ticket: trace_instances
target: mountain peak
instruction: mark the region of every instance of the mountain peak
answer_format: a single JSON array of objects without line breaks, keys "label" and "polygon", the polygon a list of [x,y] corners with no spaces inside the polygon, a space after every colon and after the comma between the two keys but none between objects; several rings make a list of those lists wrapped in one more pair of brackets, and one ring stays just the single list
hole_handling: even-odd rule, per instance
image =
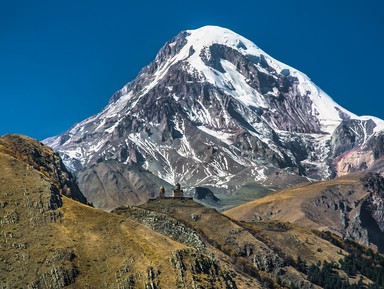
[{"label": "mountain peak", "polygon": [[[274,59],[249,40],[225,28],[214,26],[205,26],[198,29],[182,31],[161,48],[154,61],[142,69],[137,77],[114,95],[102,112],[83,121],[61,135],[45,141],[61,153],[67,166],[77,173],[83,191],[89,192],[91,201],[96,202],[96,196],[109,194],[107,190],[122,192],[122,199],[126,199],[126,190],[137,177],[132,176],[154,174],[158,179],[148,177],[151,186],[136,186],[133,203],[141,203],[151,196],[152,188],[160,184],[159,180],[166,181],[170,185],[178,182],[185,187],[206,186],[217,188],[213,193],[236,192],[247,183],[264,183],[274,174],[279,177],[273,181],[283,186],[308,179],[326,179],[345,170],[336,166],[333,160],[348,150],[362,148],[380,127],[377,119],[359,118],[336,103],[303,73]],[[366,152],[365,158],[371,160],[370,153]],[[127,170],[135,171],[127,177]],[[365,163],[373,164],[373,160]]]},{"label": "mountain peak", "polygon": [[[296,69],[277,60],[270,56],[251,41],[229,29],[217,26],[204,26],[197,29],[184,31],[165,45],[155,60],[158,68],[150,84],[143,91],[143,95],[159,83],[173,66],[183,64],[181,69],[185,70],[190,75],[197,76],[197,81],[210,83],[249,107],[258,107],[262,109],[269,109],[269,104],[262,95],[266,93],[278,97],[278,87],[269,87],[270,91],[260,93],[252,84],[253,78],[260,76],[255,74],[263,73],[271,75],[276,79],[282,76],[295,82],[293,86],[294,94],[309,98],[311,104],[309,113],[318,119],[321,131],[331,134],[343,119],[358,118],[357,116],[340,106],[329,96],[311,81],[309,77]],[[245,73],[238,68],[247,61],[248,65],[257,66],[254,74]],[[165,58],[162,52],[174,49],[174,53]],[[122,91],[128,96],[126,87]]]},{"label": "mountain peak", "polygon": [[204,26],[194,30],[186,30],[190,34],[188,37],[188,43],[192,43],[198,46],[208,46],[214,44],[223,44],[229,46],[236,47],[240,50],[257,49],[256,45],[247,39],[236,33],[226,28],[221,27],[217,26]]}]

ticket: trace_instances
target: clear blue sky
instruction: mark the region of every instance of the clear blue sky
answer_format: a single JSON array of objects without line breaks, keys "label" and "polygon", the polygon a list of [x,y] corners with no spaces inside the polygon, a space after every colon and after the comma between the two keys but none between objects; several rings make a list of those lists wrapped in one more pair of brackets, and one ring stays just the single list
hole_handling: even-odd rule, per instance
[{"label": "clear blue sky", "polygon": [[0,8],[0,135],[7,133],[22,133],[41,140],[65,131],[74,124],[100,111],[107,103],[111,95],[136,76],[142,67],[150,63],[164,43],[182,30],[193,29],[206,25],[219,25],[230,29],[248,38],[273,57],[304,72],[339,104],[358,115],[371,115],[384,118],[383,72],[384,68],[384,5],[382,0],[327,0],[203,1],[122,1],[75,0],[57,1],[1,0]]}]

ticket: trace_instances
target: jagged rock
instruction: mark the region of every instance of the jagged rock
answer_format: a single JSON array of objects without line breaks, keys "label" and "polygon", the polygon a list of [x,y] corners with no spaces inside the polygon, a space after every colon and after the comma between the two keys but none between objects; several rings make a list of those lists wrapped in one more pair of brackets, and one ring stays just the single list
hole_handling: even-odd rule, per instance
[{"label": "jagged rock", "polygon": [[331,143],[331,153],[333,157],[337,157],[345,152],[363,144],[367,139],[367,135],[373,135],[373,131],[376,125],[372,120],[353,120],[343,120],[335,130],[333,133]]},{"label": "jagged rock", "polygon": [[[188,250],[179,251],[181,250],[174,252],[171,259],[170,258],[170,262],[177,272],[178,280],[176,286],[182,288],[188,288],[186,281],[186,277],[191,274],[192,278],[192,288],[200,288],[201,284],[204,279],[204,276],[210,276],[210,286],[235,289],[238,288],[236,284],[233,279],[235,273],[226,271],[222,269],[218,266],[218,261],[211,257],[206,256],[201,254],[197,254]],[[193,262],[189,265],[186,264],[185,259],[190,258],[192,257]]]},{"label": "jagged rock", "polygon": [[369,242],[375,244],[378,248],[379,251],[384,252],[384,178],[380,174],[374,173],[369,173],[364,176],[362,180],[365,188],[370,192],[369,196],[365,200],[362,205],[361,214],[361,220],[363,228],[367,228],[368,238]]}]

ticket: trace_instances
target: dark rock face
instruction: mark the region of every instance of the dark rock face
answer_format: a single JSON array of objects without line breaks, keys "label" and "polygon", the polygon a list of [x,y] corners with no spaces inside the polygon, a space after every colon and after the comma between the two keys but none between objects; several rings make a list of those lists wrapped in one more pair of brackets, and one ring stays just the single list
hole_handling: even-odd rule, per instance
[{"label": "dark rock face", "polygon": [[[329,224],[334,231],[346,238],[348,238],[368,246],[375,246],[381,253],[384,249],[383,245],[384,239],[384,216],[383,212],[384,206],[384,178],[378,174],[369,172],[361,178],[363,187],[354,186],[346,187],[331,187],[324,191],[318,199],[314,200],[312,204],[306,204],[304,210],[307,216],[315,222],[319,222],[320,216],[323,224]],[[368,191],[368,195],[355,192],[364,189]],[[325,213],[323,216],[321,212]]]},{"label": "dark rock face", "polygon": [[369,193],[369,195],[364,202],[362,206],[362,218],[363,226],[367,228],[368,232],[368,238],[373,244],[377,246],[380,252],[384,252],[384,178],[376,173],[369,173],[364,176],[363,180],[364,186]]},{"label": "dark rock face", "polygon": [[373,134],[373,130],[376,125],[372,120],[363,121],[361,120],[343,120],[333,133],[331,144],[332,150],[332,156],[336,157],[340,155],[349,150],[353,149],[354,147],[362,145],[367,139],[367,137]]},{"label": "dark rock face", "polygon": [[366,146],[366,150],[369,150],[373,152],[373,157],[374,155],[375,160],[377,160],[383,157],[384,153],[384,133],[380,133],[370,138]]},{"label": "dark rock face", "polygon": [[[360,151],[360,146],[370,140],[376,125],[372,120],[352,120],[350,113],[338,106],[303,74],[274,60],[247,40],[227,30],[202,28],[202,30],[182,32],[165,44],[152,63],[142,69],[137,77],[112,96],[109,103],[102,112],[80,123],[61,135],[44,141],[59,152],[68,168],[75,173],[84,192],[96,205],[109,210],[110,206],[98,200],[103,195],[111,195],[121,204],[136,204],[146,200],[146,196],[153,187],[153,182],[143,183],[143,189],[125,189],[136,185],[109,185],[98,182],[92,168],[110,167],[110,178],[119,179],[128,173],[124,165],[133,163],[157,177],[172,185],[178,182],[190,192],[196,184],[213,187],[233,195],[243,186],[250,182],[265,184],[266,178],[264,172],[283,172],[319,180],[332,177],[342,171],[333,161],[354,148]],[[212,35],[220,39],[216,41],[207,41],[204,35]],[[231,181],[238,175],[242,175],[243,183]],[[90,177],[94,184],[91,188],[87,187],[86,182]],[[370,167],[365,163],[354,170]],[[380,155],[380,148],[374,145],[376,154]],[[278,185],[283,187],[291,184],[287,182]]]},{"label": "dark rock face", "polygon": [[[355,172],[369,169],[371,171],[378,172],[382,172],[384,168],[384,143],[383,132],[377,132],[370,135],[366,133],[372,130],[372,123],[368,122],[362,122],[355,128],[345,128],[348,132],[341,133],[339,137],[333,137],[334,143],[333,150],[335,154],[339,153],[340,155],[333,160],[333,169],[338,176],[353,172]],[[352,134],[350,130],[357,131],[360,129],[364,128],[365,132],[361,134]]]},{"label": "dark rock face", "polygon": [[194,198],[196,198],[198,200],[202,200],[208,202],[213,202],[215,203],[220,201],[220,199],[216,197],[212,191],[210,189],[202,187],[196,187],[195,189],[195,193]]}]

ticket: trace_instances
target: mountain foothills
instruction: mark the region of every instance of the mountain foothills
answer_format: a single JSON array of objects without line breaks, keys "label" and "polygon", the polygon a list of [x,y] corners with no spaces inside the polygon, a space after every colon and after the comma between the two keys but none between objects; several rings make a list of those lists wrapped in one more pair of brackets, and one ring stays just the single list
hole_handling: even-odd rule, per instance
[{"label": "mountain foothills", "polygon": [[[163,198],[153,199],[139,207],[121,206],[110,213],[91,207],[74,182],[72,176],[64,167],[58,155],[42,143],[20,135],[7,135],[0,138],[0,287],[5,289],[12,288],[116,288],[120,289],[131,288],[326,288],[384,288],[384,257],[351,241],[345,241],[329,233],[309,230],[293,224],[274,221],[238,222],[210,208],[205,207],[189,198]],[[371,189],[376,190],[380,185],[373,180],[366,180]]]},{"label": "mountain foothills", "polygon": [[112,96],[107,106],[99,113],[75,125],[60,135],[47,139],[43,142],[58,151],[67,167],[75,174],[81,189],[89,200],[97,207],[109,210],[123,204],[142,204],[162,185],[169,189],[171,184],[180,183],[191,196],[196,186],[210,189],[222,201],[221,205],[226,208],[245,202],[266,194],[277,188],[283,188],[311,180],[323,180],[367,169],[379,171],[383,166],[384,142],[384,121],[373,117],[358,117],[337,104],[304,74],[274,59],[245,38],[227,29],[213,26],[208,26],[195,30],[188,30],[180,33],[164,45],[152,63],[142,69],[136,78]]},{"label": "mountain foothills", "polygon": [[331,180],[285,189],[229,210],[225,214],[238,220],[245,221],[264,220],[282,220],[312,229],[323,231],[329,231],[340,236],[353,240],[361,244],[374,247],[384,253],[384,178],[376,173],[354,173]]},{"label": "mountain foothills", "polygon": [[0,288],[167,288],[207,288],[211,285],[215,288],[242,288],[242,277],[256,288],[260,288],[257,281],[234,271],[227,265],[201,251],[176,242],[165,236],[155,232],[133,220],[92,208],[86,204],[86,199],[73,183],[71,194],[67,191],[72,177],[64,168],[59,157],[49,148],[34,140],[21,136],[8,135],[0,138],[0,196]]}]

